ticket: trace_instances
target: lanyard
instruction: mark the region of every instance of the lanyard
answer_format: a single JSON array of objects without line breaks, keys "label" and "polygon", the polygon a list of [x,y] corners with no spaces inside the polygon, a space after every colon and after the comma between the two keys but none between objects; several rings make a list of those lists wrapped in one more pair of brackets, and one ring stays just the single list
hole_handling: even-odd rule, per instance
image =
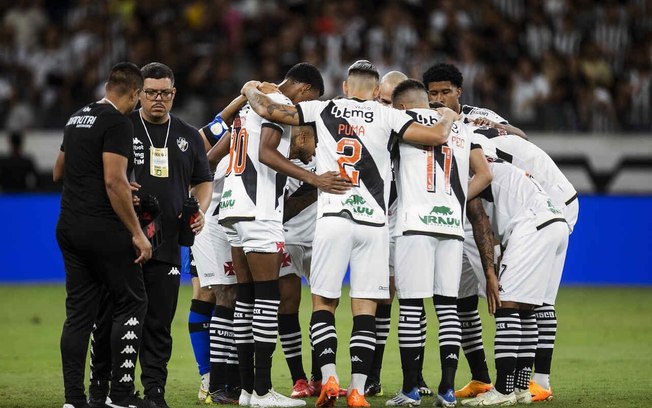
[{"label": "lanyard", "polygon": [[[143,111],[139,110],[139,114],[141,122],[143,125],[146,134],[150,143],[151,148],[155,148],[155,147],[148,131],[142,116],[142,112]],[[167,146],[170,129],[171,117],[169,117],[168,120],[168,124],[167,129],[166,136],[163,148],[166,148]]]}]

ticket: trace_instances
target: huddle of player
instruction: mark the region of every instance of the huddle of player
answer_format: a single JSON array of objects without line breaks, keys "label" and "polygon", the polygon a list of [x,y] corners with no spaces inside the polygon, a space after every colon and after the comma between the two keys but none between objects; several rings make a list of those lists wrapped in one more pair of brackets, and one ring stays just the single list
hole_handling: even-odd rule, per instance
[{"label": "huddle of player", "polygon": [[[198,236],[192,250],[202,288],[211,287],[217,298],[210,329],[210,382],[205,399],[206,403],[269,407],[305,406],[304,397],[317,396],[316,407],[334,407],[339,396],[346,396],[348,407],[370,407],[364,396],[381,395],[380,376],[382,356],[390,325],[391,299],[395,291],[399,304],[398,334],[403,376],[402,390],[385,403],[389,406],[419,406],[423,395],[431,394],[422,377],[426,332],[423,298],[432,298],[439,323],[439,347],[442,372],[435,405],[453,407],[459,398],[468,406],[511,405],[552,398],[549,377],[556,327],[554,303],[561,276],[569,236],[578,214],[576,192],[551,159],[521,132],[490,110],[459,105],[463,75],[451,64],[436,64],[423,74],[423,83],[393,71],[381,80],[375,66],[363,59],[350,66],[343,88],[344,98],[319,101],[325,86],[317,68],[304,62],[291,68],[280,86],[252,81],[244,85],[242,94],[201,131],[213,146],[207,155],[215,170],[213,197],[204,232]],[[350,342],[351,384],[341,391],[335,365],[338,344],[334,316],[347,266],[349,270],[353,325]],[[302,275],[310,282],[313,312],[310,323],[312,374],[309,382],[302,365],[301,329],[298,316]],[[485,296],[496,321],[495,353],[497,377],[492,385],[484,357],[477,296]],[[279,334],[294,384],[291,399],[274,391],[271,379],[271,359]],[[472,382],[456,392],[453,385],[461,345],[472,371]]]}]

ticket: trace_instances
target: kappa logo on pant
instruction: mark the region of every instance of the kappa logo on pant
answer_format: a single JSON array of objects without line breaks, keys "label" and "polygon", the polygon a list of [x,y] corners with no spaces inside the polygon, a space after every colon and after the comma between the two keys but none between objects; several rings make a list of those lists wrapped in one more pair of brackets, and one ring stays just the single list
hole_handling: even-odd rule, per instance
[{"label": "kappa logo on pant", "polygon": [[320,353],[319,357],[329,354],[335,354],[331,347],[327,348]]},{"label": "kappa logo on pant", "polygon": [[122,378],[118,381],[121,382],[133,382],[133,379],[130,374],[124,374]]},{"label": "kappa logo on pant", "polygon": [[135,317],[131,317],[128,321],[123,324],[126,326],[135,326],[139,324],[139,322]]},{"label": "kappa logo on pant", "polygon": [[169,275],[180,275],[179,269],[176,267],[172,267],[168,274]]},{"label": "kappa logo on pant", "polygon": [[451,359],[458,360],[458,356],[456,356],[456,355],[452,353],[450,354],[445,358],[447,359]]},{"label": "kappa logo on pant", "polygon": [[120,367],[121,368],[134,368],[135,366],[132,360],[128,359],[129,360],[125,360]]},{"label": "kappa logo on pant", "polygon": [[131,345],[127,345],[121,352],[121,354],[136,354],[136,349]]},{"label": "kappa logo on pant", "polygon": [[363,360],[356,355],[355,355],[351,357],[351,361],[352,363],[355,362],[363,362]]},{"label": "kappa logo on pant", "polygon": [[129,331],[120,339],[125,340],[130,340],[139,339],[133,331]]}]

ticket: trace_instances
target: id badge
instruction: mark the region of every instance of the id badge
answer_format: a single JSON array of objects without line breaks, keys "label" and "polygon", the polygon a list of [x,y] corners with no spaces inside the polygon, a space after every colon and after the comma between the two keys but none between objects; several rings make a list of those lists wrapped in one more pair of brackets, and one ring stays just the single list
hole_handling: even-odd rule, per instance
[{"label": "id badge", "polygon": [[169,176],[168,155],[168,147],[160,148],[150,147],[150,174],[155,177],[166,178]]}]

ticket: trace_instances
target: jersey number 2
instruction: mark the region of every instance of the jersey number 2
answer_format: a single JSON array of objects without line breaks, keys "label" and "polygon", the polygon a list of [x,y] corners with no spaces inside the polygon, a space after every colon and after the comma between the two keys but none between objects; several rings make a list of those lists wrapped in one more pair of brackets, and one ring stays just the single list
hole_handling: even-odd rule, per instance
[{"label": "jersey number 2", "polygon": [[233,171],[235,175],[239,175],[243,173],[246,166],[247,144],[248,138],[248,134],[245,128],[241,128],[235,135],[230,147],[230,160],[226,175],[229,175]]},{"label": "jersey number 2", "polygon": [[451,194],[451,188],[450,177],[452,162],[452,149],[448,146],[441,145],[443,146],[431,147],[427,147],[426,169],[427,173],[426,178],[426,186],[428,192],[436,192],[436,180],[437,158],[443,156],[444,182],[444,192],[449,195]]},{"label": "jersey number 2", "polygon": [[[362,145],[358,140],[353,138],[341,138],[337,144],[337,152],[340,156],[337,160],[341,177],[349,180],[354,186],[359,187],[359,171],[355,169],[355,165],[361,159]],[[347,174],[345,165],[353,168],[350,175]]]}]

